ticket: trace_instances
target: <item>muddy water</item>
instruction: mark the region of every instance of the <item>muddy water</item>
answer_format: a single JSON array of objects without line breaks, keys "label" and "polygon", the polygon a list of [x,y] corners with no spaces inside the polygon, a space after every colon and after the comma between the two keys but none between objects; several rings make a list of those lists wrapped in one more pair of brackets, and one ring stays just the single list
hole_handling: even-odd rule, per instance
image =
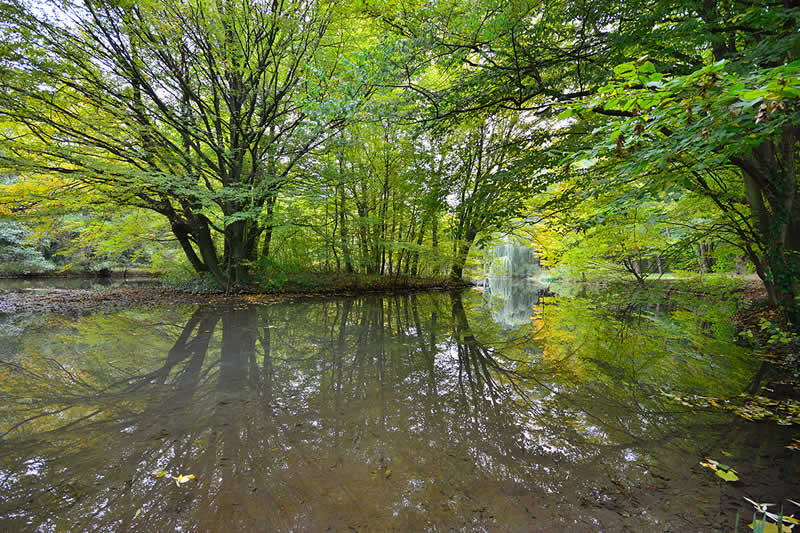
[{"label": "muddy water", "polygon": [[156,286],[160,282],[155,278],[150,277],[112,278],[97,277],[93,278],[77,277],[71,278],[67,277],[37,278],[0,278],[0,291],[51,291],[81,289],[104,289],[124,287],[128,288]]},{"label": "muddy water", "polygon": [[[324,300],[253,306],[181,306],[98,313],[71,320],[45,315],[12,315],[0,320],[0,531],[33,531],[732,531],[737,511],[750,518],[743,495],[765,502],[798,497],[798,454],[785,448],[797,429],[747,421],[725,412],[687,409],[659,393],[664,390],[730,397],[757,386],[764,371],[747,346],[737,346],[728,302],[660,302],[650,298],[600,294],[545,297],[537,286],[496,287],[492,290]],[[725,461],[739,470],[741,481],[727,484],[698,464],[706,455]],[[195,477],[178,484],[179,475]]]}]

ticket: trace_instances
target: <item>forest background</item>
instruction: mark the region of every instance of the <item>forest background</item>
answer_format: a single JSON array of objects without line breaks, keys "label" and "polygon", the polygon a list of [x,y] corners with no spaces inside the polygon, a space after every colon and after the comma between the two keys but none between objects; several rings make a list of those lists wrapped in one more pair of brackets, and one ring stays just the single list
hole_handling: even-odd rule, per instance
[{"label": "forest background", "polygon": [[549,275],[571,279],[649,278],[714,272],[756,274],[785,321],[797,327],[800,233],[797,165],[800,118],[800,8],[796,1],[686,0],[517,1],[481,0],[459,1],[192,0],[36,1],[11,0],[0,5],[0,264],[3,274],[75,271],[145,270],[160,273],[173,282],[198,278],[205,288],[278,290],[288,281],[330,275],[393,278],[461,278],[493,271],[498,245],[518,244],[534,249]]}]

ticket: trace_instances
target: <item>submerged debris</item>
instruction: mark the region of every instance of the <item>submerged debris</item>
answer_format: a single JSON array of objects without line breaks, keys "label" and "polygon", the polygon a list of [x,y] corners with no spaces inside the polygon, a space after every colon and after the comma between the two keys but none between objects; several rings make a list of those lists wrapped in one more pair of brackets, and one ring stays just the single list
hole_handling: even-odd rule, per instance
[{"label": "submerged debris", "polygon": [[777,400],[758,395],[741,394],[736,398],[732,399],[677,393],[672,393],[661,391],[662,395],[669,398],[686,407],[693,408],[719,408],[731,411],[741,417],[751,421],[771,420],[780,425],[800,424],[800,400],[790,399]]}]

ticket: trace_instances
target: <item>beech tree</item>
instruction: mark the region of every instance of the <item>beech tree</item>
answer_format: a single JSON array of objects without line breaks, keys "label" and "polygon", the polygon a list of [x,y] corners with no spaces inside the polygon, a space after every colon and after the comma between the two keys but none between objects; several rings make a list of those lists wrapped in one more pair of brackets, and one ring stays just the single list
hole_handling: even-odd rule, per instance
[{"label": "beech tree", "polygon": [[[800,40],[797,36],[800,9],[776,4],[765,10],[741,9],[740,13],[723,13],[713,1],[698,13],[707,25],[716,25],[729,40],[709,39],[712,58],[703,66],[682,76],[660,71],[653,62],[644,59],[620,64],[614,70],[615,79],[599,89],[597,97],[579,102],[579,114],[593,113],[613,118],[593,133],[594,146],[578,155],[585,161],[607,161],[606,170],[620,179],[644,178],[650,187],[679,187],[708,197],[724,216],[743,254],[749,258],[764,283],[770,301],[795,328],[800,328],[800,178],[798,174],[800,123],[800,63],[797,52]],[[736,18],[738,25],[728,26],[727,18]]]},{"label": "beech tree", "polygon": [[[754,265],[767,290],[771,303],[781,308],[787,320],[800,328],[800,210],[797,168],[800,88],[798,81],[800,6],[795,0],[750,1],[684,0],[600,2],[525,1],[509,3],[493,0],[477,0],[464,9],[449,2],[430,2],[418,8],[389,8],[382,20],[431,52],[442,70],[459,72],[446,87],[423,86],[411,75],[405,85],[418,96],[434,119],[453,119],[500,108],[554,118],[568,106],[573,108],[558,118],[579,120],[575,129],[553,120],[545,127],[584,142],[551,144],[541,148],[581,154],[564,161],[602,160],[604,170],[585,171],[591,180],[619,183],[640,179],[663,189],[705,194],[727,218],[727,226],[736,232],[737,243]],[[561,175],[550,173],[551,182],[568,180],[577,166],[563,165]],[[591,188],[572,190],[575,197],[591,195]],[[387,2],[372,0],[375,5],[385,9]]]},{"label": "beech tree", "polygon": [[[287,0],[260,2],[254,0],[113,2],[73,0],[28,5],[25,1],[11,0],[0,13],[0,30],[5,43],[0,66],[0,120],[15,127],[0,131],[0,163],[19,172],[61,174],[91,185],[119,203],[147,208],[165,217],[195,271],[210,274],[226,289],[246,284],[261,241],[268,238],[271,227],[268,216],[280,190],[291,180],[297,163],[338,129],[362,90],[360,78],[349,83],[340,74],[339,51],[344,44],[330,29],[338,8],[335,1]],[[332,99],[334,88],[346,97]]]},{"label": "beech tree", "polygon": [[508,113],[495,113],[477,120],[467,120],[450,134],[452,146],[444,188],[451,193],[446,200],[452,214],[453,254],[451,269],[451,279],[460,280],[471,249],[474,244],[487,240],[495,232],[502,231],[513,219],[524,215],[526,198],[542,188],[543,183],[537,174],[543,159],[539,154],[526,149],[531,144],[545,142],[545,136],[542,131],[533,129],[530,118]]}]

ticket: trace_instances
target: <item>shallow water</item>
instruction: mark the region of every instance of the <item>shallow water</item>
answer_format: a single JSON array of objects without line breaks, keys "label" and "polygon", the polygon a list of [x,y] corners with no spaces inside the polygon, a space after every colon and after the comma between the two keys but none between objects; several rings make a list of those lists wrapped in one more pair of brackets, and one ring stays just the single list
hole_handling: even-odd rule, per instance
[{"label": "shallow water", "polygon": [[32,278],[0,278],[0,291],[46,291],[66,289],[108,289],[124,287],[128,288],[135,287],[147,287],[157,285],[159,280],[151,277],[112,278],[108,277],[87,278],[83,277],[34,277]]},{"label": "shallow water", "polygon": [[[265,305],[185,306],[90,314],[73,320],[43,315],[10,315],[0,322],[0,531],[286,531],[290,530],[421,531],[732,531],[737,511],[750,518],[744,495],[762,502],[798,497],[798,454],[785,448],[797,429],[747,421],[726,412],[690,410],[661,395],[663,390],[729,397],[757,387],[765,369],[748,348],[736,345],[729,302],[653,300],[649,295],[589,294],[550,297],[541,287],[493,282],[486,291],[320,300]],[[737,468],[742,481],[727,484],[697,464],[708,455]],[[195,475],[181,485],[172,476]]]}]

